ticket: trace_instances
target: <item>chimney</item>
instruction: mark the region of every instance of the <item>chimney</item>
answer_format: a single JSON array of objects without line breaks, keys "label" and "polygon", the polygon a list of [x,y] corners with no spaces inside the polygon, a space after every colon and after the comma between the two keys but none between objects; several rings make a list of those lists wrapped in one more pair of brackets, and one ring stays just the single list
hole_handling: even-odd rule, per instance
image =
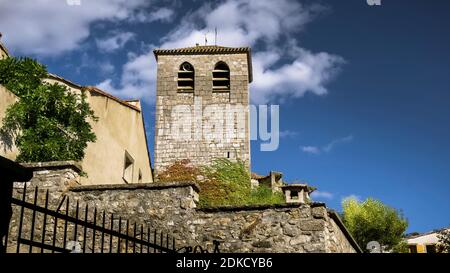
[{"label": "chimney", "polygon": [[312,200],[310,198],[310,193],[314,192],[314,188],[307,186],[309,185],[303,184],[288,184],[286,185],[281,187],[285,196],[285,199],[286,203],[295,203],[302,204],[307,203]]}]

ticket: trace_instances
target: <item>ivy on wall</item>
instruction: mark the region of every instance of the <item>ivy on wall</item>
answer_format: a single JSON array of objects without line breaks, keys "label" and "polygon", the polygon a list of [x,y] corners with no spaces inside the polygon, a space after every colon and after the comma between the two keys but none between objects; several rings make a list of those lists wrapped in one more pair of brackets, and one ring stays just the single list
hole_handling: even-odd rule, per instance
[{"label": "ivy on wall", "polygon": [[157,182],[178,182],[193,181],[198,183],[200,187],[199,200],[200,207],[212,207],[228,205],[253,205],[276,204],[281,204],[285,202],[283,194],[279,193],[272,193],[272,189],[265,186],[260,186],[254,189],[251,188],[251,178],[247,168],[243,161],[239,159],[235,162],[225,158],[213,159],[209,166],[202,166],[198,167],[194,165],[187,159],[176,161],[163,172],[156,177]]},{"label": "ivy on wall", "polygon": [[65,86],[57,83],[51,84],[43,81],[48,75],[46,67],[35,60],[28,58],[16,58],[10,57],[0,60],[0,84],[18,96],[19,100],[7,108],[0,130],[0,141],[7,146],[16,145],[19,151],[16,160],[20,162],[37,162],[69,160],[81,160],[84,156],[88,142],[93,142],[97,139],[88,120],[98,121],[87,101],[84,93],[74,94]]}]

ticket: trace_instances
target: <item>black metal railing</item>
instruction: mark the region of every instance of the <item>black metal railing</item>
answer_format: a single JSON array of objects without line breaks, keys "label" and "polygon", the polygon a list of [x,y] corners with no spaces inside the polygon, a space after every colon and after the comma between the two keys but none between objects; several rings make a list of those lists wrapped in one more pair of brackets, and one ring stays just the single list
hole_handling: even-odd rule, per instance
[{"label": "black metal railing", "polygon": [[108,215],[104,210],[99,213],[96,208],[89,208],[87,203],[82,209],[78,202],[71,203],[68,196],[64,196],[55,210],[49,209],[49,190],[45,191],[44,206],[38,205],[38,200],[42,200],[43,195],[39,196],[39,190],[36,186],[31,202],[27,200],[27,189],[25,185],[20,199],[13,197],[11,201],[14,213],[18,213],[18,219],[11,224],[10,232],[5,237],[5,246],[8,252],[25,253],[23,252],[36,253],[73,252],[80,253],[170,253],[177,252],[175,238],[141,224],[132,223],[127,219],[123,219],[112,214]]}]

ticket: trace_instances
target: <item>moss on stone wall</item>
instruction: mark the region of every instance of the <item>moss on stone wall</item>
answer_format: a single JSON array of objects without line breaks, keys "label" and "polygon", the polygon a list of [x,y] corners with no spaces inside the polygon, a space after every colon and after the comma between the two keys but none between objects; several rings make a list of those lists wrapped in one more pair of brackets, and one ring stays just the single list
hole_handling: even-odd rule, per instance
[{"label": "moss on stone wall", "polygon": [[196,167],[188,159],[177,161],[158,175],[157,182],[176,181],[182,182],[187,181],[197,182],[200,186],[200,206],[205,207],[231,205],[276,204],[284,203],[284,196],[280,193],[272,193],[272,189],[262,186],[255,189],[251,189],[250,175],[244,162],[240,160],[234,161],[223,158],[213,160],[211,165],[207,166]]}]

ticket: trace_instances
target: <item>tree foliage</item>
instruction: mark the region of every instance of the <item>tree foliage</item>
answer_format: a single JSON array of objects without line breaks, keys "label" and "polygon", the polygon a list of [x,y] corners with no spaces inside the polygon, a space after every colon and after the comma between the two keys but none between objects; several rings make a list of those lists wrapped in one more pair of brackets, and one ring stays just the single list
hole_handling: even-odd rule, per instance
[{"label": "tree foliage", "polygon": [[16,95],[20,99],[7,109],[0,132],[3,141],[8,139],[16,145],[19,151],[16,161],[28,162],[70,160],[81,160],[84,156],[84,151],[88,143],[95,141],[96,137],[88,120],[97,120],[87,101],[84,93],[78,94],[69,91],[67,87],[58,83],[52,84],[43,81],[48,75],[46,67],[29,58],[10,58],[0,60],[0,83]]},{"label": "tree foliage", "polygon": [[400,244],[402,243],[403,234],[408,226],[407,220],[403,216],[401,212],[382,203],[381,201],[370,198],[366,199],[364,202],[360,202],[354,198],[348,198],[343,201],[343,221],[345,225],[362,249],[365,250],[368,242],[373,241],[379,242],[382,246],[388,250],[397,251],[404,251],[404,246]]},{"label": "tree foliage", "polygon": [[439,241],[440,252],[450,253],[450,229],[444,229],[439,232],[437,236]]}]

